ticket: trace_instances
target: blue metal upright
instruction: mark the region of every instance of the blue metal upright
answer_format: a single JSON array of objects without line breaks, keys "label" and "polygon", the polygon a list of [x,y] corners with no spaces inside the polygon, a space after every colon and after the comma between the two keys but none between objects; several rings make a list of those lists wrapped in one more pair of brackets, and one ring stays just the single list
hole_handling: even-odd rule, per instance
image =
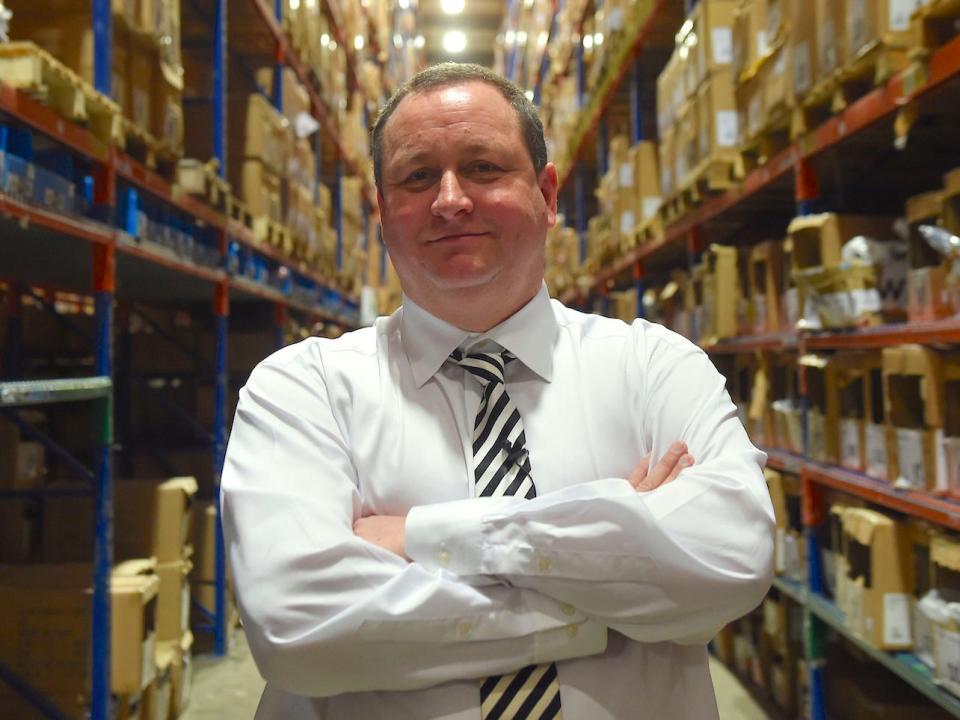
[{"label": "blue metal upright", "polygon": [[[283,79],[282,77],[285,59],[282,53],[282,46],[278,44],[275,53],[275,58],[272,87],[272,103],[277,110],[282,112],[283,104]],[[279,26],[283,27],[283,12],[284,0],[274,0],[274,14]]]},{"label": "blue metal upright", "polygon": [[642,141],[644,138],[642,119],[642,102],[643,98],[641,85],[642,77],[642,65],[640,59],[638,58],[632,62],[629,84],[631,139],[633,145]]},{"label": "blue metal upright", "polygon": [[608,133],[608,126],[606,116],[602,116],[598,124],[597,157],[597,174],[598,182],[606,173],[609,167],[608,146],[609,146]]},{"label": "blue metal upright", "polygon": [[335,228],[337,236],[335,257],[337,270],[342,270],[343,266],[343,253],[344,249],[343,234],[343,208],[342,197],[343,191],[342,184],[344,176],[344,166],[343,157],[339,155],[336,166],[336,192],[333,193],[334,199],[334,208]]},{"label": "blue metal upright", "polygon": [[93,0],[92,5],[94,40],[94,86],[97,91],[109,97],[111,96],[112,67],[112,47],[113,43],[112,30],[112,5],[111,0]]},{"label": "blue metal upright", "polygon": [[213,81],[213,155],[218,164],[218,172],[221,177],[226,177],[227,169],[227,150],[226,145],[227,129],[226,96],[227,74],[227,0],[216,0],[216,9],[214,35]]},{"label": "blue metal upright", "polygon": [[[95,520],[92,637],[91,720],[107,720],[111,715],[110,701],[111,687],[111,618],[110,579],[113,563],[113,502],[111,460],[113,437],[113,415],[112,400],[108,399],[99,404],[102,435],[99,439],[94,496]],[[112,335],[115,282],[115,248],[111,245],[93,247],[94,284],[97,328],[95,354],[95,370],[97,375],[111,379],[113,371],[113,344]]]},{"label": "blue metal upright", "polygon": [[585,195],[585,183],[583,175],[583,171],[579,165],[576,165],[574,171],[574,203],[576,218],[576,226],[580,243],[580,261],[581,265],[585,262],[587,253],[587,225]]},{"label": "blue metal upright", "polygon": [[214,303],[214,321],[216,338],[214,392],[215,403],[213,457],[214,473],[214,502],[216,510],[214,639],[214,651],[217,656],[225,656],[227,651],[227,604],[225,551],[222,528],[222,512],[220,498],[220,486],[226,446],[226,408],[228,388],[227,347],[228,338],[229,288],[224,281],[216,285]]},{"label": "blue metal upright", "polygon": [[582,109],[584,102],[584,97],[586,93],[585,71],[584,58],[583,41],[581,37],[577,42],[575,55],[576,61],[577,85],[577,105],[578,109]]}]

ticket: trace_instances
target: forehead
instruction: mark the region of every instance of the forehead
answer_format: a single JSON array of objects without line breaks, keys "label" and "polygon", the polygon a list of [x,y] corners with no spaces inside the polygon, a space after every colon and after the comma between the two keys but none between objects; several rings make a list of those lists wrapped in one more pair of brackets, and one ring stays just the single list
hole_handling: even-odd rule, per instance
[{"label": "forehead", "polygon": [[[433,130],[460,130],[475,137],[485,130],[501,138],[522,140],[519,121],[515,109],[495,86],[480,81],[470,81],[462,83],[454,83],[413,93],[403,98],[389,119],[383,132],[384,148],[387,154],[424,138],[426,132]],[[514,133],[512,137],[506,134],[508,130]]]}]

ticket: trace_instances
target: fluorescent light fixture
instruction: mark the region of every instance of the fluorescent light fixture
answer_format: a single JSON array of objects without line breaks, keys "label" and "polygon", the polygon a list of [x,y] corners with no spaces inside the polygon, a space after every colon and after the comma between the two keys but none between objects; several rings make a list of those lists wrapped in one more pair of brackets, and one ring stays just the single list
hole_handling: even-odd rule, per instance
[{"label": "fluorescent light fixture", "polygon": [[328,33],[324,33],[321,35],[320,42],[322,47],[326,47],[328,46],[330,41],[330,37]]},{"label": "fluorescent light fixture", "polygon": [[299,9],[300,4],[300,0],[289,0],[289,6],[291,10],[295,11]]},{"label": "fluorescent light fixture", "polygon": [[363,35],[357,35],[354,39],[354,46],[356,50],[361,50],[364,48],[365,42]]},{"label": "fluorescent light fixture", "polygon": [[444,13],[451,15],[455,15],[461,13],[464,9],[465,4],[464,0],[441,0],[441,8]]},{"label": "fluorescent light fixture", "polygon": [[588,34],[583,37],[582,42],[583,46],[585,50],[591,50],[593,46],[593,36],[590,34]]},{"label": "fluorescent light fixture", "polygon": [[446,52],[453,54],[461,53],[465,50],[467,42],[465,34],[459,30],[450,30],[445,33],[443,37],[443,46]]}]

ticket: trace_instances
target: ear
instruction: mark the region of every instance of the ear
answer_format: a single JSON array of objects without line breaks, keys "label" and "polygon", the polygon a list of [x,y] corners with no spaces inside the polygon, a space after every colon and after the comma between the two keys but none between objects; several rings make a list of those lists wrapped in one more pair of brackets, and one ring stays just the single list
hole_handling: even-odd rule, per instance
[{"label": "ear", "polygon": [[540,173],[538,179],[539,187],[544,199],[546,208],[548,228],[552,228],[556,224],[557,216],[557,207],[559,187],[558,186],[558,176],[556,166],[551,162],[546,165]]}]

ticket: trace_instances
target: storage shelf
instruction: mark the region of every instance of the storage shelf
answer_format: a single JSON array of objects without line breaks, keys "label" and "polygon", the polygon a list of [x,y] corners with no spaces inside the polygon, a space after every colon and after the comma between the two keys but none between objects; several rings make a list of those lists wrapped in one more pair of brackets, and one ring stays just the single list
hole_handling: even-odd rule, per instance
[{"label": "storage shelf", "polygon": [[[677,243],[686,240],[690,232],[709,221],[717,218],[746,200],[758,194],[796,168],[798,164],[844,142],[853,135],[883,118],[891,117],[905,105],[960,75],[960,35],[932,54],[926,65],[916,62],[890,79],[887,84],[876,88],[783,150],[762,166],[753,170],[737,185],[711,198],[665,229],[662,236],[629,251],[595,274],[592,286],[597,288],[632,266]],[[605,106],[603,101],[591,104],[591,123],[596,122]],[[586,132],[576,134],[574,158],[586,136]],[[565,302],[575,300],[578,291],[569,291],[562,296]],[[572,168],[565,166],[560,176],[565,182]],[[649,22],[638,29],[641,38]],[[660,6],[659,2],[651,14],[651,20]],[[625,66],[618,69],[622,76]]]},{"label": "storage shelf", "polygon": [[799,335],[795,332],[784,332],[780,333],[737,337],[728,339],[703,347],[706,352],[712,354],[730,354],[759,351],[780,351],[798,348]]},{"label": "storage shelf", "polygon": [[772,583],[773,587],[799,604],[804,606],[808,604],[808,590],[802,583],[780,576],[774,576]]},{"label": "storage shelf", "polygon": [[804,457],[783,450],[772,448],[762,448],[768,457],[767,465],[777,470],[799,475],[804,467],[806,462]]},{"label": "storage shelf", "polygon": [[815,593],[808,593],[807,606],[813,614],[873,659],[891,671],[929,699],[954,716],[960,718],[960,700],[935,684],[931,671],[914,654],[906,652],[889,653],[875,648],[857,636],[847,628],[843,615],[837,606],[825,598]]},{"label": "storage shelf", "polygon": [[806,460],[803,464],[802,471],[803,477],[815,483],[836,489],[862,498],[872,503],[955,530],[960,530],[960,503],[923,492],[897,489],[887,482],[878,480],[846,469]]},{"label": "storage shelf", "polygon": [[89,378],[0,382],[0,406],[7,407],[102,399],[108,398],[112,391],[112,381],[106,377],[93,377]]},{"label": "storage shelf", "polygon": [[806,347],[813,349],[860,349],[879,348],[897,344],[912,343],[929,345],[934,344],[960,344],[960,319],[952,318],[934,322],[914,322],[857,329],[847,332],[835,332],[823,334],[810,334],[806,340]]}]

